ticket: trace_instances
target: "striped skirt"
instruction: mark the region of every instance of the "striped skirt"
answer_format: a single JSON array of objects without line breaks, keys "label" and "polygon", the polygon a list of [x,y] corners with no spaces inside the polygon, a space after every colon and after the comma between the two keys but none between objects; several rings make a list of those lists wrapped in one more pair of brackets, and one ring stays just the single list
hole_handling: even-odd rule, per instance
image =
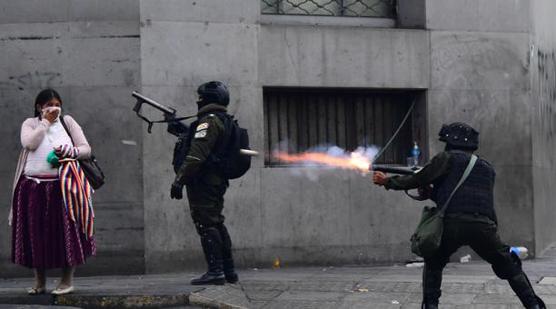
[{"label": "striped skirt", "polygon": [[38,182],[22,176],[19,181],[14,192],[12,232],[12,262],[30,268],[48,269],[75,266],[85,263],[86,258],[96,253],[96,249],[94,237],[88,239],[77,225],[70,218],[65,208],[59,180],[45,181]]}]

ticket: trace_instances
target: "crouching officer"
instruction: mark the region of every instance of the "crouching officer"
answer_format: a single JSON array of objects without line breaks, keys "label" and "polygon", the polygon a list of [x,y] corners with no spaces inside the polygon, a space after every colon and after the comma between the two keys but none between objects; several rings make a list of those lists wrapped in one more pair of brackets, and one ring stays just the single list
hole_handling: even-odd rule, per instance
[{"label": "crouching officer", "polygon": [[190,146],[184,162],[179,169],[171,190],[171,198],[181,199],[184,184],[186,189],[192,218],[199,236],[208,267],[208,271],[198,278],[191,280],[192,285],[216,284],[233,283],[238,282],[238,276],[235,272],[232,254],[232,242],[224,223],[224,217],[222,213],[225,193],[229,182],[219,174],[217,169],[210,164],[211,155],[214,155],[225,137],[225,126],[218,114],[227,112],[226,107],[229,103],[229,93],[227,88],[222,82],[212,81],[199,86],[198,91],[199,95],[197,121],[193,122],[191,127]]},{"label": "crouching officer", "polygon": [[[522,270],[520,258],[510,252],[510,247],[501,241],[497,231],[497,220],[493,203],[493,195],[495,172],[492,166],[485,160],[479,158],[466,180],[456,191],[445,210],[444,227],[440,248],[431,258],[425,258],[425,266],[423,270],[423,297],[422,308],[437,308],[441,294],[440,289],[443,269],[448,262],[451,255],[461,246],[468,245],[481,257],[491,264],[493,270],[499,278],[507,280],[515,293],[526,308],[545,308],[543,301],[536,295],[526,275]],[[465,123],[453,123],[443,126],[439,133],[439,140],[446,143],[445,151],[438,154],[420,171],[414,175],[387,177],[384,173],[374,172],[373,179],[375,184],[383,186],[387,189],[399,190],[418,189],[423,198],[430,198],[439,206],[444,205],[464,172],[473,152],[478,149],[478,132]]]}]

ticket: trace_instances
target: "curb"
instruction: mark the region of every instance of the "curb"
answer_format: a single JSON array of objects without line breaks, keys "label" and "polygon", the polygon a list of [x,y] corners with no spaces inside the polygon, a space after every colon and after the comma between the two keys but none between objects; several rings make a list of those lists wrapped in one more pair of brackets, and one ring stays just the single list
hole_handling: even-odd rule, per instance
[{"label": "curb", "polygon": [[107,296],[93,295],[89,296],[85,295],[73,295],[69,294],[57,296],[54,301],[54,305],[69,306],[88,308],[156,308],[174,306],[184,306],[189,305],[189,294],[169,295],[111,295]]},{"label": "curb", "polygon": [[199,306],[204,308],[219,309],[249,309],[244,306],[231,304],[204,296],[197,292],[195,292],[190,294],[189,299],[189,305]]}]

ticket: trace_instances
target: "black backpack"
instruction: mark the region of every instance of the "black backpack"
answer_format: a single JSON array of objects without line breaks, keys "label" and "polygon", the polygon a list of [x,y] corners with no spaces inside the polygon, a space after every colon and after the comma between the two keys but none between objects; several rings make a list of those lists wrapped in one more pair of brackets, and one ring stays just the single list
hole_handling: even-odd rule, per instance
[{"label": "black backpack", "polygon": [[[246,129],[240,127],[236,119],[232,116],[225,113],[215,113],[224,124],[225,132],[220,144],[216,146],[206,163],[207,168],[215,170],[224,178],[229,179],[236,179],[244,175],[249,169],[251,165],[251,157],[240,153],[240,149],[250,149],[248,133]],[[190,130],[186,133],[180,135],[174,149],[173,165],[176,173],[183,163],[191,145],[191,141],[197,126],[198,122],[196,121],[191,124]]]}]

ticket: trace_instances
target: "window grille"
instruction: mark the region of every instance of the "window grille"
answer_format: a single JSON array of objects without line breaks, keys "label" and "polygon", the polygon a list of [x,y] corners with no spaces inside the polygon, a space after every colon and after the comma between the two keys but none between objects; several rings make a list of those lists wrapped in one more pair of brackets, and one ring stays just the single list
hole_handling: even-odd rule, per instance
[{"label": "window grille", "polygon": [[395,18],[395,0],[261,0],[261,13],[266,14],[293,15],[310,15],[333,16],[371,17],[391,18]]},{"label": "window grille", "polygon": [[[416,95],[415,92],[376,91],[355,89],[297,88],[264,87],[263,92],[265,123],[265,151],[269,154],[277,150],[292,153],[302,152],[315,147],[335,145],[352,152],[359,146],[369,146],[374,145],[382,147],[398,127]],[[413,140],[417,138],[413,131],[419,131],[423,124],[416,123],[416,117],[410,117],[392,144],[377,162],[392,164],[405,164],[411,148]],[[264,161],[267,166],[281,165],[270,156]]]}]

